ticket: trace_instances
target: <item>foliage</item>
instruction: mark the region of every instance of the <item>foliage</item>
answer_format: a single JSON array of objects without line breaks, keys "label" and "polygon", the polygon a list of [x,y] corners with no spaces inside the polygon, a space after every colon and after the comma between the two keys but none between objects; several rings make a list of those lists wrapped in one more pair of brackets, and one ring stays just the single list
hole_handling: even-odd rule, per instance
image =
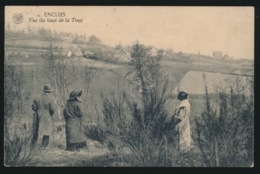
[{"label": "foliage", "polygon": [[103,97],[103,106],[104,124],[100,125],[103,134],[102,139],[103,143],[116,154],[118,154],[118,149],[123,148],[130,148],[135,162],[131,165],[144,166],[155,166],[157,165],[162,166],[169,165],[168,161],[162,158],[166,152],[164,149],[167,139],[165,136],[167,131],[166,123],[168,117],[165,106],[166,106],[167,98],[166,93],[167,81],[165,82],[163,78],[163,71],[160,65],[160,55],[152,56],[151,53],[151,49],[140,44],[134,44],[131,49],[131,59],[128,73],[125,75],[128,79],[136,84],[134,91],[136,96],[135,99],[124,92],[118,92],[117,97],[113,94],[111,99],[107,97]]},{"label": "foliage", "polygon": [[[210,95],[207,91],[207,85],[205,85],[205,111],[196,121],[194,136],[194,149],[186,153],[180,153],[174,148],[172,140],[173,134],[167,118],[171,116],[166,110],[167,100],[167,79],[161,66],[161,59],[163,52],[157,50],[155,55],[152,47],[147,47],[141,44],[135,44],[129,49],[130,57],[128,64],[129,69],[125,77],[135,87],[132,92],[120,91],[111,96],[103,95],[101,106],[103,120],[94,125],[86,126],[86,136],[105,145],[113,152],[113,156],[99,158],[100,164],[107,163],[113,165],[111,160],[126,163],[131,166],[197,166],[201,167],[216,166],[249,166],[253,165],[254,111],[254,88],[253,79],[249,79],[245,85],[240,79],[228,79],[224,85],[220,85],[216,95]],[[42,40],[47,40],[49,45],[47,51],[41,56],[45,59],[44,72],[32,72],[29,76],[23,67],[5,64],[4,84],[5,88],[4,95],[4,122],[5,137],[4,146],[5,164],[10,166],[25,165],[31,158],[31,152],[29,148],[30,136],[25,137],[15,134],[10,138],[10,132],[14,127],[9,124],[14,117],[21,117],[25,114],[29,114],[31,92],[34,88],[30,83],[32,82],[30,75],[38,74],[39,81],[52,84],[55,96],[59,102],[58,107],[61,109],[71,89],[82,87],[84,92],[83,100],[86,106],[91,105],[87,101],[90,85],[97,72],[95,68],[90,67],[79,68],[74,65],[72,60],[65,55],[62,48],[55,46],[55,41],[60,41],[64,38],[74,38],[73,42],[84,43],[86,37],[69,35],[65,33],[56,33],[43,29],[37,33]],[[95,58],[111,62],[115,52],[97,48],[93,54]],[[209,71],[210,66],[195,66],[182,64],[182,74],[191,69]],[[190,63],[190,59],[186,54],[176,53],[172,60]],[[8,37],[24,36],[26,38],[36,37],[30,33],[20,32],[7,32]],[[214,66],[218,71],[226,68],[225,72],[229,72],[230,66],[222,67]],[[182,76],[173,73],[177,86]],[[130,149],[132,153],[127,155],[121,153],[125,148]],[[100,44],[99,39],[94,37],[90,43]],[[122,46],[118,45],[116,49],[121,50]],[[172,71],[174,65],[169,67]],[[112,89],[110,84],[108,88]]]},{"label": "foliage", "polygon": [[253,139],[254,135],[253,131],[254,119],[254,108],[253,85],[252,80],[248,79],[250,83],[244,83],[238,78],[233,79],[228,79],[226,83],[228,84],[226,87],[222,86],[218,90],[218,95],[210,97],[207,92],[207,86],[205,86],[206,91],[205,98],[206,96],[205,110],[201,118],[196,120],[196,132],[195,141],[201,152],[203,163],[207,166],[229,166],[238,167],[245,166],[250,167],[253,163]]},{"label": "foliage", "polygon": [[46,72],[42,73],[48,77],[44,77],[44,79],[48,79],[48,81],[54,88],[55,102],[56,106],[58,109],[58,113],[59,119],[62,119],[61,112],[61,111],[69,93],[76,88],[76,83],[78,79],[82,79],[86,83],[86,87],[84,89],[87,93],[85,99],[87,99],[90,82],[96,73],[96,71],[90,66],[85,67],[82,71],[78,68],[76,68],[74,59],[73,55],[72,57],[67,56],[66,53],[62,47],[55,46],[55,42],[50,38],[50,34],[45,37],[49,40],[49,48],[47,53],[42,54],[42,57],[45,61],[45,67]]},{"label": "foliage", "polygon": [[74,74],[70,75],[71,71],[68,70],[70,58],[64,55],[63,49],[58,47],[54,45],[52,41],[50,41],[50,44],[49,49],[47,53],[42,54],[42,56],[45,61],[45,69],[47,72],[43,73],[48,77],[49,81],[45,83],[50,83],[53,88],[54,88],[54,92],[53,93],[55,97],[55,103],[58,110],[58,116],[60,120],[62,118],[61,113],[62,106],[64,103],[66,99],[67,94],[70,92],[68,88],[68,85],[73,82],[72,81],[74,77],[72,76],[76,74]]},{"label": "foliage", "polygon": [[17,114],[21,114],[25,112],[24,105],[28,99],[30,97],[31,93],[28,89],[29,84],[26,80],[26,76],[23,71],[22,67],[17,66],[10,64],[6,64],[4,67],[4,83],[5,89],[4,96],[5,106],[4,110],[7,117],[12,116],[13,112],[16,110]]},{"label": "foliage", "polygon": [[[4,162],[6,166],[24,166],[28,164],[31,160],[33,156],[31,145],[32,134],[27,135],[25,131],[29,132],[24,128],[20,129],[16,127],[14,131],[14,135],[12,136],[10,136],[10,129],[4,129],[6,130],[4,134]],[[5,127],[10,127],[10,123],[6,122]],[[19,136],[17,133],[17,131],[23,131],[19,133],[21,134]],[[21,133],[25,134],[22,137]]]},{"label": "foliage", "polygon": [[[22,67],[18,67],[13,65],[7,65],[7,63],[4,67],[4,74],[5,72],[4,81],[5,89],[4,94],[4,98],[5,102],[4,107],[4,161],[6,166],[11,166],[24,165],[29,162],[32,156],[30,146],[31,148],[31,136],[30,127],[26,124],[13,126],[16,119],[20,118],[24,118],[27,111],[25,107],[24,107],[27,103],[31,93],[28,89],[29,84],[26,80],[25,75],[22,70]],[[11,137],[11,132],[14,134]],[[19,131],[20,135],[17,134]]]},{"label": "foliage", "polygon": [[93,45],[100,44],[101,44],[101,43],[100,39],[93,35],[91,35],[88,39],[88,43]]}]

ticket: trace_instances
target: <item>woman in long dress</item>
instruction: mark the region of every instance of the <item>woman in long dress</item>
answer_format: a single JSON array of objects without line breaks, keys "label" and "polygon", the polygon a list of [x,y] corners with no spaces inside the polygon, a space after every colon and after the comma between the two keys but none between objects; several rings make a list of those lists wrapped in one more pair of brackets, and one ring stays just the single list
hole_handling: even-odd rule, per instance
[{"label": "woman in long dress", "polygon": [[79,99],[82,93],[82,91],[75,91],[75,90],[71,92],[69,98],[66,103],[64,110],[64,118],[66,123],[65,127],[66,133],[66,150],[72,151],[77,150],[79,150],[81,148],[86,147],[86,140],[85,140],[83,135],[82,120],[83,114],[82,109],[81,102]]},{"label": "woman in long dress", "polygon": [[177,146],[180,151],[186,151],[190,149],[191,145],[191,139],[190,120],[189,118],[190,114],[190,107],[191,109],[190,103],[188,99],[188,95],[186,92],[182,91],[180,91],[177,97],[179,101],[179,102],[175,110],[174,117],[176,123],[177,139]]}]

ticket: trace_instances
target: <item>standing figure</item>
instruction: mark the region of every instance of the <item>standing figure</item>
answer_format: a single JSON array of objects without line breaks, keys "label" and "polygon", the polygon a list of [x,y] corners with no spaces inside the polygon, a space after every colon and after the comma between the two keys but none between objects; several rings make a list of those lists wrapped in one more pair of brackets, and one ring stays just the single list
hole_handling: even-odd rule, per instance
[{"label": "standing figure", "polygon": [[65,127],[66,135],[66,150],[72,151],[77,150],[79,150],[81,148],[86,147],[86,140],[84,139],[82,125],[82,120],[83,114],[82,109],[81,102],[79,99],[82,93],[82,91],[72,91],[70,94],[69,98],[66,103],[64,110],[64,118],[66,123]]},{"label": "standing figure", "polygon": [[55,111],[53,103],[53,100],[50,94],[52,90],[50,85],[49,84],[45,84],[43,90],[44,93],[39,96],[34,100],[32,105],[32,109],[35,113],[34,112],[33,135],[32,144],[33,146],[38,145],[38,147],[42,147],[46,148],[51,146],[53,137],[53,115]]},{"label": "standing figure", "polygon": [[190,122],[189,118],[190,112],[190,103],[188,99],[188,95],[186,92],[180,91],[177,97],[177,98],[179,101],[179,103],[176,108],[174,114],[174,118],[176,126],[177,136],[178,149],[181,151],[185,151],[189,149],[191,145],[191,139]]}]

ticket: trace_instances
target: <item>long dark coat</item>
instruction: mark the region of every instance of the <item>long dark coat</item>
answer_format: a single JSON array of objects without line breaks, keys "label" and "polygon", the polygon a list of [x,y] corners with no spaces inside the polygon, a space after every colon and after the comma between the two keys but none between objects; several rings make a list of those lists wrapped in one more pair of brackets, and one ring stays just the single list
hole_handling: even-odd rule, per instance
[{"label": "long dark coat", "polygon": [[51,136],[53,133],[53,115],[55,111],[54,107],[53,98],[47,93],[43,93],[43,94],[37,97],[33,102],[32,106],[32,110],[35,111],[34,125],[34,143],[38,140],[38,141],[40,144],[43,136],[43,135],[47,135]]},{"label": "long dark coat", "polygon": [[81,102],[76,99],[71,99],[73,100],[68,99],[70,100],[67,100],[64,110],[64,118],[66,123],[65,127],[66,131],[66,139],[67,147],[73,144],[85,142],[84,136],[83,135],[82,120],[83,114],[82,109]]}]

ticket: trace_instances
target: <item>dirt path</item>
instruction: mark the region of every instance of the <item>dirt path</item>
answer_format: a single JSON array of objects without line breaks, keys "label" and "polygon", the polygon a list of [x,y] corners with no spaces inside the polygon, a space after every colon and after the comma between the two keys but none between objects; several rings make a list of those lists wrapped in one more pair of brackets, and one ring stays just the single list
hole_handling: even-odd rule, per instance
[{"label": "dirt path", "polygon": [[57,147],[49,149],[37,151],[32,158],[28,165],[29,166],[33,166],[38,167],[43,166],[50,167],[81,166],[92,166],[92,165],[96,166],[95,161],[99,158],[103,158],[110,155],[111,153],[106,148],[102,147],[97,147],[97,145],[95,142],[91,142],[89,143],[88,144],[88,148],[85,148],[79,151],[75,151],[73,152],[69,151],[65,151],[64,149],[57,148]]}]

